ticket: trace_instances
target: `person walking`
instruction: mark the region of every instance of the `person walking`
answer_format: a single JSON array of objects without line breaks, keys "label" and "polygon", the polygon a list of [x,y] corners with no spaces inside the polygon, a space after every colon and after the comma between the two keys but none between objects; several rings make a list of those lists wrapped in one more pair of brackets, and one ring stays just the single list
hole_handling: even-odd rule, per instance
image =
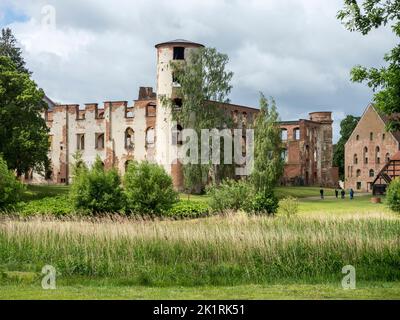
[{"label": "person walking", "polygon": [[321,199],[324,199],[324,191],[321,187],[320,191],[320,195]]},{"label": "person walking", "polygon": [[353,200],[354,198],[354,190],[352,189],[350,189],[350,199]]},{"label": "person walking", "polygon": [[343,188],[341,191],[341,198],[344,199],[345,199],[345,191]]},{"label": "person walking", "polygon": [[336,187],[335,190],[335,195],[336,199],[338,199],[339,193],[338,189]]}]

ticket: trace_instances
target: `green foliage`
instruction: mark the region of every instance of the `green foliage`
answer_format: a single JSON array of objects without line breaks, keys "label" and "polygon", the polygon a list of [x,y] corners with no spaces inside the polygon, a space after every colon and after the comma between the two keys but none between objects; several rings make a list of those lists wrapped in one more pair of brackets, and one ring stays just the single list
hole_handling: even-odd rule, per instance
[{"label": "green foliage", "polygon": [[16,179],[15,174],[11,171],[9,171],[6,163],[0,154],[0,209],[4,209],[11,205],[12,205],[19,201],[21,197],[24,190],[24,186]]},{"label": "green foliage", "polygon": [[4,56],[9,58],[15,65],[18,71],[24,73],[30,74],[30,72],[26,69],[24,60],[22,56],[22,51],[17,45],[17,41],[12,32],[10,28],[5,28],[7,29],[2,29],[0,40],[0,56]]},{"label": "green foliage", "polygon": [[389,208],[393,211],[399,213],[400,213],[400,178],[397,178],[391,182],[387,190],[386,195],[386,203]]},{"label": "green foliage", "polygon": [[[215,48],[200,48],[197,50],[192,51],[185,61],[173,62],[171,64],[174,76],[180,85],[176,93],[177,97],[182,99],[182,108],[175,108],[173,100],[165,98],[163,102],[171,107],[173,119],[185,129],[193,129],[200,138],[202,128],[203,129],[214,129],[231,128],[233,124],[229,114],[215,102],[229,102],[228,96],[232,88],[230,82],[234,73],[225,70],[229,60],[227,55],[219,53]],[[222,178],[231,175],[233,171],[233,165],[224,163],[223,158],[220,164],[209,164],[193,163],[185,164],[183,169],[185,186],[189,192],[201,192],[210,174],[215,182],[219,183]],[[223,143],[221,143],[221,152],[223,155]],[[198,145],[200,151],[200,140],[199,138]]]},{"label": "green foliage", "polygon": [[7,162],[9,168],[16,171],[18,177],[32,169],[45,174],[49,166],[49,160],[47,156],[49,146],[48,129],[44,120],[41,115],[46,106],[43,100],[44,94],[43,90],[38,89],[36,83],[29,78],[29,74],[19,71],[12,61],[7,56],[0,56],[0,151]]},{"label": "green foliage", "polygon": [[[357,66],[351,70],[351,79],[355,82],[367,82],[367,85],[375,91],[374,100],[375,106],[387,115],[391,116],[395,113],[400,112],[400,44],[399,44],[383,57],[388,67],[374,68],[368,69],[362,66]],[[393,31],[397,37],[400,37],[400,0],[364,0],[361,5],[357,0],[345,0],[345,8],[339,12],[337,16],[350,31],[357,31],[365,35],[373,29],[390,24]],[[400,121],[398,117],[392,117],[388,127],[389,130],[396,131],[400,129]]]},{"label": "green foliage", "polygon": [[[82,157],[82,152],[81,150],[77,150],[73,155],[74,162],[72,166],[72,173],[73,177],[75,177],[79,176],[80,172],[84,172],[88,170],[88,169]],[[96,162],[97,164],[97,161]]]},{"label": "green foliage", "polygon": [[351,115],[347,115],[345,119],[342,120],[340,125],[341,129],[340,133],[341,137],[336,145],[333,158],[333,165],[339,167],[339,172],[341,179],[344,179],[345,145],[358,123],[361,117],[356,117]]},{"label": "green foliage", "polygon": [[69,215],[75,212],[73,205],[67,195],[59,195],[54,197],[46,197],[41,199],[29,201],[29,202],[19,204],[17,208],[18,213],[23,216],[44,215],[64,216]]},{"label": "green foliage", "polygon": [[275,214],[277,211],[279,206],[279,202],[278,198],[274,195],[273,191],[268,191],[264,192],[258,192],[251,196],[245,203],[243,208],[247,213],[251,214],[260,215],[265,215],[263,214],[270,215]]},{"label": "green foliage", "polygon": [[227,211],[232,210],[237,211],[243,209],[244,205],[247,200],[252,194],[252,188],[250,184],[246,181],[242,180],[237,181],[233,180],[227,180],[218,185],[212,185],[207,188],[207,193],[210,197],[209,202],[210,207],[213,212],[223,213]]},{"label": "green foliage", "polygon": [[205,217],[209,215],[209,208],[207,204],[200,202],[190,201],[186,200],[182,200],[177,203],[173,204],[173,205],[167,212],[163,213],[163,216],[179,219],[188,218],[192,218],[192,219],[196,218]]},{"label": "green foliage", "polygon": [[277,113],[275,101],[272,99],[270,108],[268,101],[261,92],[260,103],[260,112],[255,119],[254,128],[254,142],[255,146],[254,151],[254,168],[251,174],[250,179],[256,191],[266,194],[276,186],[283,173],[284,163],[282,159],[281,153],[283,149],[281,137],[281,131],[277,123],[279,119],[278,113]]},{"label": "green foliage", "polygon": [[290,196],[280,200],[278,214],[289,218],[290,217],[297,215],[297,214],[299,210],[299,204],[298,199]]},{"label": "green foliage", "polygon": [[169,210],[178,200],[178,194],[173,187],[172,179],[167,173],[162,166],[146,162],[137,163],[132,161],[129,165],[124,177],[124,182],[126,201],[126,211],[138,214],[154,214],[156,215]]},{"label": "green foliage", "polygon": [[98,156],[91,170],[78,170],[78,174],[74,178],[70,193],[71,199],[75,209],[78,211],[83,211],[91,213],[113,213],[123,209],[124,201],[120,178],[116,169],[112,169],[107,171],[103,168],[101,160]]}]

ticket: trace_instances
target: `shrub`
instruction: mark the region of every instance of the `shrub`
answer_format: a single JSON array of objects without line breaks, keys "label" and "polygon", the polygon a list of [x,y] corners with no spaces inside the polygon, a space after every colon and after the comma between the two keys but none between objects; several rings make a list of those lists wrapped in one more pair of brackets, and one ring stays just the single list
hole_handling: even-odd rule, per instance
[{"label": "shrub", "polygon": [[79,211],[94,213],[109,213],[116,212],[123,208],[124,201],[120,178],[117,171],[114,168],[108,171],[104,170],[100,158],[98,157],[95,162],[93,168],[89,170],[85,168],[78,170],[73,182],[70,193],[72,202],[76,210]]},{"label": "shrub", "polygon": [[8,170],[7,164],[4,159],[0,155],[0,209],[4,209],[18,202],[20,199],[24,190],[23,184],[18,181],[12,171]]},{"label": "shrub", "polygon": [[215,212],[223,213],[228,210],[238,210],[242,209],[245,203],[252,192],[251,186],[247,182],[242,180],[238,181],[232,180],[226,180],[218,186],[214,185],[207,188],[207,193],[210,197],[209,204],[211,209]]},{"label": "shrub", "polygon": [[64,216],[73,213],[74,209],[72,204],[67,195],[61,195],[54,197],[46,197],[38,200],[34,200],[24,203],[19,204],[18,212],[22,215],[26,216],[37,215],[47,215]]},{"label": "shrub", "polygon": [[172,206],[164,215],[168,217],[175,218],[198,218],[207,216],[209,213],[209,209],[208,205],[204,203],[185,200],[182,200]]},{"label": "shrub", "polygon": [[391,182],[387,190],[386,195],[386,203],[389,208],[393,211],[399,213],[400,213],[400,178],[397,178]]},{"label": "shrub", "polygon": [[279,206],[279,201],[272,191],[268,191],[266,192],[257,192],[252,196],[248,198],[244,205],[244,211],[251,214],[275,214]]},{"label": "shrub", "polygon": [[279,215],[283,215],[284,216],[289,217],[293,216],[297,214],[299,210],[299,204],[297,198],[295,198],[291,196],[290,196],[283,199],[279,202],[279,209],[278,211]]},{"label": "shrub", "polygon": [[169,210],[178,200],[178,194],[173,187],[172,179],[167,173],[162,166],[145,161],[140,163],[136,162],[131,162],[128,167],[127,171],[124,178],[124,182],[126,201],[126,211],[139,214],[143,214],[158,215]]}]

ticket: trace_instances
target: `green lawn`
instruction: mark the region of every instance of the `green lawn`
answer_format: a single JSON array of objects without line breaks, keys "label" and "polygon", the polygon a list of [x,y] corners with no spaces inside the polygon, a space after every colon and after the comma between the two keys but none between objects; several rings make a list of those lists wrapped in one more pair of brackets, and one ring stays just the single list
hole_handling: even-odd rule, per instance
[{"label": "green lawn", "polygon": [[228,300],[243,299],[247,300],[258,299],[269,299],[273,300],[288,299],[356,299],[400,299],[400,283],[393,283],[378,282],[376,283],[358,283],[356,290],[345,290],[338,284],[322,284],[318,285],[300,284],[258,285],[247,285],[228,287],[223,286],[213,287],[158,287],[132,286],[88,285],[59,285],[57,289],[53,290],[43,290],[39,284],[35,285],[6,285],[1,287],[0,294],[0,300],[7,299],[32,299],[36,300],[45,299],[61,300],[64,299],[77,299],[81,300],[90,299],[121,299],[180,300],[201,299],[210,300],[217,299]]}]

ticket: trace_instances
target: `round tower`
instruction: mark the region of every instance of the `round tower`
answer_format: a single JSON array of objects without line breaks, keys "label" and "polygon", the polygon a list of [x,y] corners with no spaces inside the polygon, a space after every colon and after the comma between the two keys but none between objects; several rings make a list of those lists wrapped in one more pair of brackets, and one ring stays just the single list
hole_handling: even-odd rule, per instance
[{"label": "round tower", "polygon": [[163,165],[167,172],[171,173],[174,168],[173,162],[177,157],[177,147],[172,144],[171,134],[172,122],[171,111],[168,106],[163,105],[162,100],[163,97],[170,99],[173,97],[174,92],[174,88],[180,87],[178,83],[174,82],[172,70],[170,65],[171,61],[185,61],[192,51],[204,47],[202,44],[196,43],[181,39],[160,43],[155,46],[157,50],[157,80],[156,84],[157,92],[157,104],[156,133],[156,149],[155,158],[156,162]]}]

